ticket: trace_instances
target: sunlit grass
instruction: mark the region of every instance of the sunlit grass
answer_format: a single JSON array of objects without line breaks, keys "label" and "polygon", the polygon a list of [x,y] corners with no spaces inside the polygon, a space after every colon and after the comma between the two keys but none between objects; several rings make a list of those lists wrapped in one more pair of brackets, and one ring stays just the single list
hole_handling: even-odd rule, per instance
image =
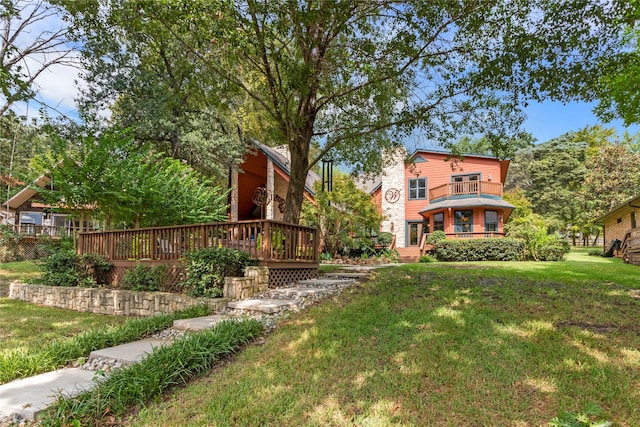
[{"label": "sunlit grass", "polygon": [[122,323],[127,319],[121,316],[110,316],[88,313],[82,313],[71,310],[39,306],[21,301],[2,298],[0,304],[0,355],[7,351],[15,350],[17,347],[28,351],[32,349],[36,350],[53,340],[72,336],[81,332],[106,325],[113,325]]},{"label": "sunlit grass", "polygon": [[271,425],[285,426],[362,425],[541,426],[563,411],[578,412],[593,402],[601,407],[606,418],[621,426],[640,425],[640,355],[640,299],[632,297],[629,291],[639,288],[640,267],[625,265],[615,259],[588,257],[585,251],[570,254],[568,261],[549,263],[506,263],[416,264],[380,272],[375,280],[290,318],[267,338],[265,346],[247,348],[237,359],[159,403],[148,406],[130,424],[135,425],[208,425],[212,426]]}]

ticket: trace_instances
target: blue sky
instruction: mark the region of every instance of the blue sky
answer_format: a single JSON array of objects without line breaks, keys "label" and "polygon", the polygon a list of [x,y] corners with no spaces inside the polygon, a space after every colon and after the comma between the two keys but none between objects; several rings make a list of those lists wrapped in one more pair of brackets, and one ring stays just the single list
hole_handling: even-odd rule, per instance
[{"label": "blue sky", "polygon": [[537,143],[542,143],[568,132],[580,130],[586,126],[599,124],[606,128],[615,128],[620,136],[628,129],[631,134],[640,131],[640,126],[635,126],[626,129],[621,120],[617,120],[610,123],[604,123],[597,118],[592,112],[593,107],[597,104],[592,103],[576,102],[569,103],[565,105],[559,102],[546,101],[542,103],[531,103],[525,110],[528,117],[524,124],[525,130],[531,133],[537,139]]}]

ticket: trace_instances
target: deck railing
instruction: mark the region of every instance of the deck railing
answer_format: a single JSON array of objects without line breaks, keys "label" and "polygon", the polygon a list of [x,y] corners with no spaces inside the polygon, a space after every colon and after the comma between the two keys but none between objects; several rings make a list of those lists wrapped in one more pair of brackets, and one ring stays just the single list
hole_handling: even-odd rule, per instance
[{"label": "deck railing", "polygon": [[448,198],[453,196],[468,195],[486,195],[502,197],[502,193],[503,187],[502,183],[498,183],[486,181],[464,181],[462,182],[457,182],[440,185],[429,190],[429,198],[430,200],[442,198]]},{"label": "deck railing", "polygon": [[53,237],[58,238],[70,236],[73,232],[71,228],[64,226],[47,226],[31,224],[20,224],[18,225],[8,224],[4,226],[11,228],[10,229],[14,232],[22,236],[29,237]]},{"label": "deck railing", "polygon": [[108,260],[179,260],[188,252],[206,248],[218,247],[233,248],[247,253],[253,258],[266,261],[309,261],[314,262],[318,260],[318,234],[315,228],[268,220],[245,221],[188,225],[82,233],[79,235],[78,250],[79,254],[92,253],[104,255]]}]

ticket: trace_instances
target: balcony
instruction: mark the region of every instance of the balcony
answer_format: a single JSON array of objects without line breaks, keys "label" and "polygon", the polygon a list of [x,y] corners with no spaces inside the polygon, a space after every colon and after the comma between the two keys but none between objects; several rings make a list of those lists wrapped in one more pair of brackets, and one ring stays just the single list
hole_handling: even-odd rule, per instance
[{"label": "balcony", "polygon": [[501,198],[503,194],[503,185],[504,184],[486,181],[464,181],[440,185],[429,190],[429,198],[430,202],[438,201],[438,199],[445,199],[471,197],[478,197]]}]

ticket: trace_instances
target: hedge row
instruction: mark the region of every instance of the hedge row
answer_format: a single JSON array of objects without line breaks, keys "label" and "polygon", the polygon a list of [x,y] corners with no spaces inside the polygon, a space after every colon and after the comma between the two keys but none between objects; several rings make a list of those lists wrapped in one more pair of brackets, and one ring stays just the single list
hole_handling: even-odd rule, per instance
[{"label": "hedge row", "polygon": [[438,242],[435,255],[439,261],[510,261],[521,260],[525,247],[523,240],[508,238],[495,238],[493,239],[446,240]]}]

